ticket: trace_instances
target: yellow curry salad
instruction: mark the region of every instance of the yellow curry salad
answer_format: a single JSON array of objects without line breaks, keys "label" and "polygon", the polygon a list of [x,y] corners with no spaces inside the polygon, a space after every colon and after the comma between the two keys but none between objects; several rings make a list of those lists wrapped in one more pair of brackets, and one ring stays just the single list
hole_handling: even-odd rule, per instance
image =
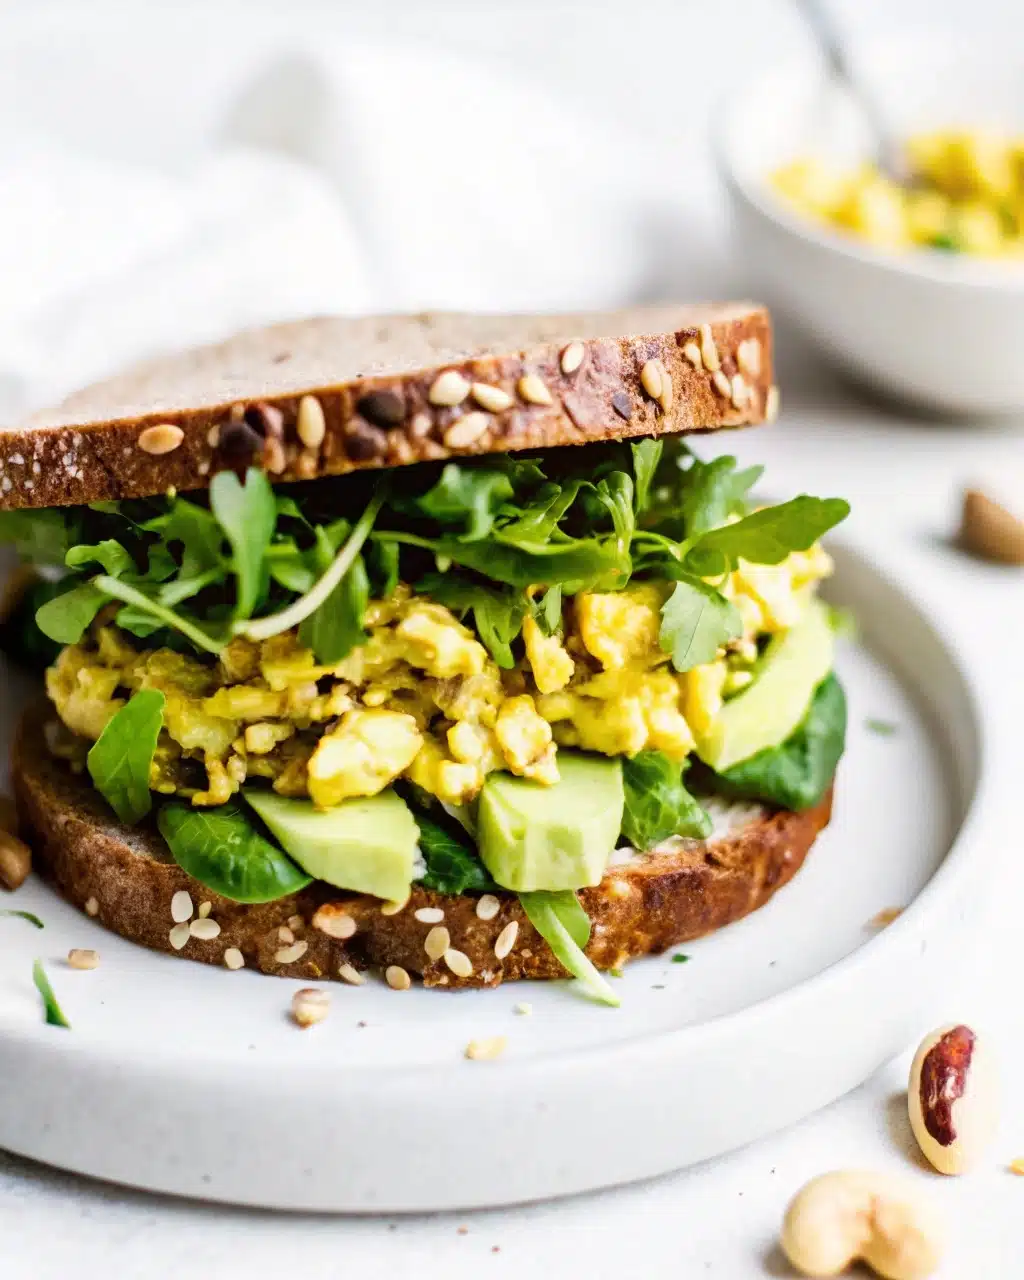
[{"label": "yellow curry salad", "polygon": [[944,130],[913,135],[904,143],[907,162],[913,181],[906,187],[895,183],[872,164],[845,167],[817,158],[800,158],[778,169],[771,178],[777,191],[798,210],[879,247],[898,249],[926,247],[992,258],[1024,258],[1024,140],[977,130]]},{"label": "yellow curry salad", "polygon": [[742,633],[721,646],[714,660],[677,673],[660,641],[661,611],[674,586],[665,580],[630,584],[621,591],[583,591],[563,603],[558,624],[548,634],[530,613],[522,621],[522,651],[510,669],[499,667],[475,632],[447,607],[398,584],[387,599],[369,599],[363,619],[368,638],[335,664],[321,663],[293,629],[260,642],[236,636],[214,661],[168,648],[144,648],[116,625],[114,605],[102,611],[80,643],[65,647],[47,673],[47,689],[64,725],[75,735],[63,748],[79,758],[134,693],[149,688],[164,694],[163,727],[150,770],[150,786],[158,794],[185,796],[196,806],[224,805],[248,780],[265,780],[283,796],[309,797],[317,808],[328,809],[350,798],[375,795],[403,777],[447,804],[464,805],[476,798],[488,774],[498,769],[548,785],[558,782],[559,748],[576,748],[613,757],[655,750],[678,762],[688,757],[727,699],[751,683],[764,640],[799,623],[817,582],[832,571],[829,556],[816,544],[771,566],[741,562],[717,584],[742,619]]}]

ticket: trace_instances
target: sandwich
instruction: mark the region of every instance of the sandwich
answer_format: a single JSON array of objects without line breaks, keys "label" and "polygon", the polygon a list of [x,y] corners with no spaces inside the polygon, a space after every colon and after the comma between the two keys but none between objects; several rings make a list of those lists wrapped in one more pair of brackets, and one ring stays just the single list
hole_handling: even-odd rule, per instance
[{"label": "sandwich", "polygon": [[298,978],[359,983],[372,968],[397,989],[491,987],[509,979],[575,978],[577,990],[613,1005],[618,999],[604,972],[723,927],[761,906],[795,874],[828,818],[846,724],[845,696],[832,668],[836,619],[815,591],[832,566],[819,540],[849,512],[843,499],[802,495],[768,506],[753,494],[761,469],[690,448],[691,436],[772,420],[777,410],[769,318],[758,305],[735,303],[556,317],[440,315],[318,320],[275,326],[131,370],[0,436],[0,537],[21,556],[23,594],[3,630],[9,650],[44,670],[46,698],[23,719],[12,769],[21,830],[39,869],[70,902],[125,938],[184,958]]}]

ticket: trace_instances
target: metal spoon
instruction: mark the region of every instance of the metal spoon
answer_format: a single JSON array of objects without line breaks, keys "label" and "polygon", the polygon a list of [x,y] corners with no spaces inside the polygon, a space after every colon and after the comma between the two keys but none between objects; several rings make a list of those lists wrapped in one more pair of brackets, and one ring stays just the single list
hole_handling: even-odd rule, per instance
[{"label": "metal spoon", "polygon": [[820,0],[796,0],[797,5],[811,30],[835,80],[843,85],[857,104],[869,126],[874,139],[874,158],[878,168],[895,183],[904,186],[911,185],[912,177],[902,147],[895,137],[872,94],[866,90],[853,69],[842,39],[827,4]]}]

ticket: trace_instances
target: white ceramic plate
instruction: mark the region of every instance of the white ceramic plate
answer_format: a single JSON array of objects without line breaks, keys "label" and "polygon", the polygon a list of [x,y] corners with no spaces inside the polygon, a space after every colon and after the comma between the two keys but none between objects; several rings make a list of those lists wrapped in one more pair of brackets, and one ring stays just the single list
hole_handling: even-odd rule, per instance
[{"label": "white ceramic plate", "polygon": [[[330,1019],[302,1032],[286,1017],[294,982],[214,969],[147,952],[106,933],[35,881],[1,904],[34,910],[47,922],[43,933],[16,919],[0,919],[0,1145],[47,1162],[134,1185],[192,1196],[293,1209],[406,1211],[494,1205],[541,1198],[637,1179],[708,1158],[793,1122],[852,1088],[929,1023],[943,1018],[942,983],[975,904],[983,846],[976,836],[982,734],[964,672],[937,628],[899,591],[855,553],[841,549],[833,597],[857,610],[865,640],[844,652],[840,666],[852,703],[849,749],[841,769],[835,818],[793,883],[756,915],[684,950],[690,963],[654,958],[632,964],[620,984],[623,1006],[617,1011],[589,1004],[565,984],[513,984],[489,993],[393,992],[375,980],[360,988],[334,986]],[[34,956],[43,957],[73,1030],[47,1028],[29,973]],[[507,1034],[508,1053],[492,1064],[463,1059],[469,1038]],[[71,946],[96,947],[104,959],[94,972],[71,972],[62,960]],[[909,909],[884,931],[869,924],[878,911],[897,905]],[[5,682],[0,736],[9,736],[16,699]],[[896,733],[881,737],[864,726],[870,716],[894,722]],[[533,1003],[532,1017],[513,1013],[523,999]]]}]

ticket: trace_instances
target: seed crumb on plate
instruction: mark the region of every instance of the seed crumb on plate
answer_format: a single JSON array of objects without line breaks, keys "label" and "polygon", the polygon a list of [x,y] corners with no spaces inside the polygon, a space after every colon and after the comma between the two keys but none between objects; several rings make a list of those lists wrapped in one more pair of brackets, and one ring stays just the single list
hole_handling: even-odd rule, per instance
[{"label": "seed crumb on plate", "polygon": [[73,948],[68,952],[67,961],[69,967],[78,970],[91,970],[97,968],[100,962],[100,956],[98,952],[91,949]]},{"label": "seed crumb on plate", "polygon": [[503,1054],[507,1046],[507,1036],[495,1036],[471,1040],[467,1045],[465,1051],[465,1057],[470,1060],[479,1061],[488,1061],[495,1060]]}]

